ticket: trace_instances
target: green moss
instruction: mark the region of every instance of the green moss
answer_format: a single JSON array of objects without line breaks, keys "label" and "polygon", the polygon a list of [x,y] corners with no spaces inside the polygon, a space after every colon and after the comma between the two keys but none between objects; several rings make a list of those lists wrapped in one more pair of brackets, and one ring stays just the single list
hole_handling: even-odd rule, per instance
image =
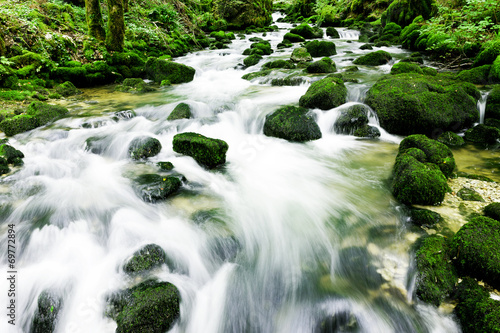
[{"label": "green moss", "polygon": [[59,94],[64,97],[67,97],[83,93],[73,85],[70,81],[67,81],[55,87],[55,91]]},{"label": "green moss", "polygon": [[291,33],[302,36],[306,39],[322,38],[323,36],[323,31],[319,28],[313,28],[306,23],[302,23],[302,24],[290,30]]},{"label": "green moss", "polygon": [[416,281],[416,295],[425,302],[438,306],[454,289],[455,283],[459,280],[451,261],[449,246],[445,238],[441,236],[435,235],[424,238],[416,252],[417,271],[418,270]]},{"label": "green moss", "polygon": [[500,251],[498,251],[500,244],[500,222],[496,220],[486,217],[477,217],[472,219],[462,227],[455,235],[453,239],[453,257],[456,257],[454,263],[460,274],[466,275],[482,280],[496,288],[500,288]]},{"label": "green moss", "polygon": [[301,77],[294,74],[293,74],[284,78],[280,78],[272,79],[271,81],[271,85],[274,86],[298,86],[304,84],[305,80]]},{"label": "green moss", "polygon": [[168,117],[167,120],[172,121],[170,120],[184,119],[188,119],[192,117],[191,109],[189,105],[185,103],[179,103],[179,104],[175,106],[175,107]]},{"label": "green moss", "polygon": [[437,132],[441,133],[448,130],[456,131],[471,126],[479,117],[477,110],[477,89],[468,83],[460,83],[440,76],[436,77],[416,74],[398,74],[384,77],[371,87],[367,94],[365,102],[377,113],[381,126],[390,133],[404,135],[422,133],[434,136]]},{"label": "green moss", "polygon": [[460,323],[463,333],[483,333],[500,332],[500,302],[490,298],[490,294],[485,288],[481,286],[473,279],[469,277],[465,277],[461,283],[457,286],[457,293],[458,303],[455,308],[454,312]]},{"label": "green moss", "polygon": [[242,79],[248,80],[250,81],[256,78],[266,76],[270,74],[272,70],[268,69],[266,70],[264,70],[256,72],[248,73],[242,76]]},{"label": "green moss", "polygon": [[340,36],[337,30],[333,27],[327,27],[326,30],[326,35],[331,38],[336,39],[340,38]]},{"label": "green moss", "polygon": [[343,134],[352,135],[357,129],[362,127],[368,124],[368,114],[369,110],[365,106],[361,104],[356,104],[351,106],[346,110],[342,111],[338,118],[336,120],[334,124],[334,129],[337,134]]},{"label": "green moss", "polygon": [[170,162],[158,162],[156,165],[159,167],[160,171],[169,171],[173,169],[174,167],[172,163]]},{"label": "green moss", "polygon": [[[20,159],[24,158],[24,154],[20,151],[9,145],[5,144],[0,144],[0,156],[4,158],[6,162],[11,164],[18,165]],[[21,163],[22,165],[22,161],[21,159]]]},{"label": "green moss", "polygon": [[475,201],[484,202],[484,200],[479,193],[478,193],[473,189],[462,187],[464,188],[460,189],[457,193],[457,196],[463,200],[468,201]]},{"label": "green moss", "polygon": [[309,73],[332,73],[336,71],[336,65],[330,58],[326,57],[322,59],[311,63],[306,67],[305,71]]},{"label": "green moss", "polygon": [[485,119],[491,118],[500,120],[500,85],[495,85],[488,95],[487,97],[486,104],[485,115]]},{"label": "green moss", "polygon": [[30,91],[8,90],[4,91],[0,91],[0,100],[15,101],[21,101],[30,100],[34,93]]},{"label": "green moss", "polygon": [[264,27],[272,22],[272,0],[251,0],[253,1],[245,0],[240,1],[226,0],[213,0],[213,15],[216,20],[225,20],[228,29],[241,30],[250,27]]},{"label": "green moss", "polygon": [[308,62],[312,60],[312,56],[309,53],[305,47],[298,47],[293,50],[290,58],[291,60],[292,61],[297,63],[304,62]]},{"label": "green moss", "polygon": [[166,255],[162,248],[155,244],[148,244],[143,247],[139,250],[134,253],[132,257],[125,264],[123,268],[126,273],[139,273],[143,272],[148,271],[156,267],[160,266],[166,262]]},{"label": "green moss", "polygon": [[391,69],[391,74],[396,75],[394,74],[408,73],[412,73],[423,74],[423,72],[419,65],[414,63],[404,62],[399,62],[395,64],[394,64]]},{"label": "green moss", "polygon": [[109,298],[110,308],[107,313],[111,317],[116,320],[117,326],[116,333],[147,332],[164,332],[170,329],[174,323],[179,318],[180,312],[180,293],[174,285],[168,282],[157,282],[153,280],[147,280],[134,287],[121,292]]},{"label": "green moss", "polygon": [[476,67],[484,65],[490,65],[494,63],[494,62],[500,54],[500,40],[495,40],[489,44],[485,44],[485,48],[478,54],[474,61],[474,62],[473,66]]},{"label": "green moss", "polygon": [[442,143],[448,146],[449,147],[459,147],[465,145],[465,143],[464,139],[455,133],[450,131],[447,131],[440,135],[437,139],[437,141]]},{"label": "green moss", "polygon": [[409,25],[413,20],[419,16],[421,16],[425,19],[429,19],[436,10],[435,6],[435,2],[432,0],[415,1],[407,0],[395,0],[388,7],[384,17],[386,22],[393,22],[403,27]]},{"label": "green moss", "polygon": [[458,73],[457,75],[457,79],[463,81],[469,82],[474,84],[483,85],[488,83],[489,82],[489,78],[490,70],[492,66],[490,65],[484,65],[468,70],[464,70]]},{"label": "green moss", "polygon": [[500,130],[494,127],[487,126],[483,124],[479,124],[474,127],[466,131],[464,136],[465,140],[472,142],[479,143],[492,144],[496,144],[500,137]]},{"label": "green moss", "polygon": [[482,175],[474,174],[470,174],[463,172],[460,171],[456,173],[457,177],[461,177],[471,179],[479,180],[489,182],[494,182],[492,179]]},{"label": "green moss", "polygon": [[252,54],[244,59],[243,62],[246,67],[250,67],[256,65],[262,58],[262,56],[258,54]]},{"label": "green moss", "polygon": [[0,156],[0,175],[2,175],[10,172],[11,171],[9,167],[6,159]]},{"label": "green moss", "polygon": [[35,333],[41,333],[54,332],[56,328],[58,316],[62,307],[63,303],[62,297],[58,295],[51,291],[45,290],[38,296],[37,306],[32,322],[30,332]]},{"label": "green moss", "polygon": [[167,61],[154,58],[149,58],[146,63],[145,71],[148,78],[158,83],[164,80],[168,80],[174,84],[189,82],[193,80],[195,73],[195,69],[186,65],[177,63],[171,61]]},{"label": "green moss", "polygon": [[359,65],[377,66],[387,64],[392,58],[392,57],[388,52],[380,50],[381,51],[375,51],[359,57],[353,61],[354,64]]},{"label": "green moss", "polygon": [[291,33],[286,33],[283,38],[283,41],[285,41],[285,40],[292,43],[303,42],[305,41],[305,38],[299,35]]},{"label": "green moss", "polygon": [[370,138],[372,139],[380,137],[381,134],[378,128],[373,126],[368,125],[364,125],[356,129],[353,134],[355,137]]},{"label": "green moss", "polygon": [[421,150],[425,153],[427,162],[437,165],[442,172],[446,177],[450,177],[456,167],[455,160],[451,151],[447,146],[435,140],[430,139],[423,135],[410,135],[401,141],[398,156],[406,153],[409,148],[417,148]]},{"label": "green moss", "polygon": [[485,207],[484,208],[484,215],[495,220],[500,221],[500,203],[496,202],[492,202],[494,203],[491,203]]},{"label": "green moss", "polygon": [[443,221],[443,219],[439,213],[429,210],[425,209],[413,208],[410,211],[410,219],[413,224],[420,226],[433,226]]},{"label": "green moss", "polygon": [[229,148],[226,142],[222,140],[209,138],[197,133],[187,132],[175,135],[173,139],[173,149],[175,152],[193,157],[198,163],[211,169],[223,164],[226,162],[226,153]]},{"label": "green moss", "polygon": [[146,174],[138,177],[134,180],[136,184],[135,187],[137,193],[144,201],[154,203],[158,201],[164,200],[176,193],[178,191],[182,184],[181,180],[176,176],[163,176],[155,174]]},{"label": "green moss", "polygon": [[307,50],[312,57],[328,57],[337,54],[335,45],[333,42],[323,41],[314,40],[306,43],[305,46]]},{"label": "green moss", "polygon": [[130,157],[135,160],[148,158],[156,155],[160,152],[162,148],[161,144],[158,139],[146,136],[142,136],[136,138],[132,140],[129,146],[128,152]]},{"label": "green moss", "polygon": [[266,116],[266,119],[264,125],[264,135],[280,138],[291,141],[302,142],[319,139],[322,137],[321,132],[318,126],[312,117],[307,114],[308,110],[304,108],[291,106],[285,106]]},{"label": "green moss", "polygon": [[500,55],[498,55],[495,61],[494,61],[489,74],[489,81],[496,83],[500,83]]},{"label": "green moss", "polygon": [[273,69],[277,68],[286,69],[293,69],[296,67],[294,63],[290,61],[286,60],[277,60],[273,61],[267,62],[261,67],[268,69]]},{"label": "green moss", "polygon": [[347,95],[347,89],[341,79],[336,77],[326,77],[326,78],[313,82],[304,95],[299,98],[299,106],[310,108],[318,108],[324,110],[331,109],[345,103]]}]

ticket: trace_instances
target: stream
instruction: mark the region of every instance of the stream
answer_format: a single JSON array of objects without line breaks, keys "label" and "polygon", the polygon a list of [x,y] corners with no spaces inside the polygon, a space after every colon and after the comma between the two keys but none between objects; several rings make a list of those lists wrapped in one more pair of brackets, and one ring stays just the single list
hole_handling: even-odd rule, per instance
[{"label": "stream", "polygon": [[[341,110],[355,103],[362,103],[367,90],[381,76],[390,72],[391,64],[375,67],[359,66],[358,82],[347,82],[348,103],[331,110],[312,110],[322,132],[322,139],[301,144],[262,135],[265,116],[283,105],[296,104],[312,82],[325,76],[308,76],[304,84],[297,86],[271,86],[266,77],[247,81],[240,78],[245,74],[259,70],[266,61],[289,58],[293,48],[276,50],[291,24],[278,23],[280,30],[265,34],[275,52],[251,68],[242,68],[243,50],[250,46],[249,37],[262,37],[262,32],[235,39],[228,49],[199,51],[174,60],[197,69],[193,82],[161,88],[158,92],[141,95],[113,92],[112,87],[85,90],[84,96],[66,101],[72,116],[11,138],[10,144],[25,154],[24,165],[0,180],[0,245],[6,249],[7,224],[16,224],[17,325],[9,325],[3,314],[0,332],[28,332],[37,304],[38,295],[44,290],[55,290],[64,297],[56,332],[114,332],[117,324],[105,315],[107,294],[136,285],[139,279],[124,274],[123,264],[136,251],[147,244],[158,244],[177,265],[151,271],[151,275],[174,284],[181,293],[180,318],[170,332],[246,332],[316,332],[323,319],[336,314],[345,332],[461,332],[450,311],[424,304],[413,297],[412,245],[421,234],[407,224],[402,208],[392,197],[387,183],[401,137],[386,133],[372,116],[370,123],[381,130],[380,139],[370,140],[335,134],[333,125]],[[215,170],[206,170],[189,157],[175,153],[172,148],[173,135],[183,132],[194,132],[226,141],[229,146],[226,165]],[[162,202],[147,203],[134,191],[133,178],[146,173],[159,173],[156,163],[160,161],[171,161],[175,167],[173,171],[185,176],[187,182],[178,194]],[[339,73],[360,54],[371,52],[359,50],[358,31],[339,28],[341,39],[335,39],[337,55],[332,56]],[[133,139],[144,134],[158,138],[163,148],[159,154],[141,163],[128,158],[128,146]],[[189,104],[194,115],[192,119],[166,121],[170,113],[180,101]],[[90,152],[86,143],[88,138],[98,138],[104,145],[99,154]],[[394,63],[410,53],[398,47],[381,47],[393,55]],[[135,117],[117,117],[116,112],[133,109]],[[0,286],[3,301],[9,282],[2,276]],[[8,271],[6,258],[1,257],[1,273]],[[270,77],[284,77],[278,69]]]}]

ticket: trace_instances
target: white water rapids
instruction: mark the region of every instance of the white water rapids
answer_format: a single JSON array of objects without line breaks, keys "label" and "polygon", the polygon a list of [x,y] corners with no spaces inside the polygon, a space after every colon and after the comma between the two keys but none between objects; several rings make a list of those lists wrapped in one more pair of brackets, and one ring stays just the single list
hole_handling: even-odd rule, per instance
[{"label": "white water rapids", "polygon": [[[297,103],[315,77],[301,86],[279,87],[241,79],[243,74],[258,70],[268,59],[289,59],[292,48],[276,52],[276,47],[291,26],[279,23],[280,31],[266,34],[275,52],[253,67],[242,70],[243,50],[251,45],[247,38],[234,40],[229,49],[197,52],[174,60],[196,68],[193,82],[165,88],[159,93],[134,96],[136,117],[128,120],[113,120],[114,112],[123,110],[121,101],[113,102],[113,94],[95,104],[75,102],[68,107],[76,116],[57,121],[54,125],[17,135],[9,143],[25,154],[24,166],[0,181],[1,224],[0,229],[2,253],[6,247],[7,224],[15,224],[17,241],[17,325],[9,325],[4,313],[0,322],[0,332],[28,332],[39,295],[43,290],[56,290],[64,299],[56,331],[65,333],[114,332],[117,324],[105,315],[106,295],[138,283],[123,272],[123,263],[137,250],[149,243],[158,244],[182,268],[171,270],[165,266],[150,273],[158,278],[175,284],[181,293],[180,319],[170,332],[210,333],[229,332],[314,332],[323,318],[337,314],[350,314],[356,318],[359,332],[460,332],[451,315],[413,299],[410,290],[410,246],[417,236],[407,229],[386,184],[400,139],[383,131],[380,140],[365,140],[333,133],[333,124],[343,106],[329,111],[313,110],[323,135],[320,140],[300,144],[262,135],[265,116],[280,106]],[[172,152],[172,137],[179,132],[195,132],[228,142],[227,165],[215,171],[205,170],[191,158]],[[179,194],[159,203],[145,203],[134,191],[131,180],[142,173],[158,173],[157,161],[170,161],[188,181]],[[356,32],[340,28],[342,38],[335,41],[338,55],[332,56],[338,71],[351,64],[356,55],[371,52],[360,50]],[[153,136],[163,144],[161,152],[144,163],[131,161],[127,153],[128,145],[134,138],[143,135]],[[360,67],[359,83],[347,83],[350,103],[361,103],[369,86],[390,69],[389,65],[376,68]],[[167,121],[168,115],[179,102],[189,103],[194,113],[194,119]],[[86,149],[86,139],[101,138],[105,144],[102,154],[93,154]],[[3,275],[0,280],[1,303],[5,313],[7,282]],[[397,57],[406,55],[402,49],[383,47]],[[84,128],[82,123],[99,121],[102,126]],[[0,267],[2,274],[9,270],[3,256]]]}]

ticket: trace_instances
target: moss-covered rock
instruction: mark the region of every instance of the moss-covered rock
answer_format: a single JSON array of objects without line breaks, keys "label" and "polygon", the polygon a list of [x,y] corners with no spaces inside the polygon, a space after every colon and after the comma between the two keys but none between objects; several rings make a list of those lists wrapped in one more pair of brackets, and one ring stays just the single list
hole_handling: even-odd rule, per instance
[{"label": "moss-covered rock", "polygon": [[156,164],[160,170],[161,171],[169,171],[173,170],[174,166],[171,162],[165,162],[161,161],[163,162],[159,162]]},{"label": "moss-covered rock", "polygon": [[389,6],[385,12],[383,17],[387,23],[392,22],[396,23],[403,28],[413,22],[413,20],[419,16],[421,16],[425,19],[429,19],[433,14],[436,10],[435,3],[433,0],[411,1],[412,0],[394,0]]},{"label": "moss-covered rock", "polygon": [[246,67],[250,67],[256,65],[262,58],[262,56],[258,54],[252,54],[244,59],[243,62],[243,63]]},{"label": "moss-covered rock", "polygon": [[292,43],[303,42],[305,41],[305,38],[299,35],[291,33],[286,33],[283,38],[284,42],[286,39],[287,41]]},{"label": "moss-covered rock", "polygon": [[485,115],[485,119],[491,118],[500,120],[500,85],[496,85],[490,92],[487,97],[486,102]]},{"label": "moss-covered rock", "polygon": [[350,135],[354,133],[357,129],[362,127],[368,123],[368,108],[361,104],[356,104],[351,106],[346,110],[342,111],[338,118],[336,120],[334,124],[334,129],[337,134],[345,134]]},{"label": "moss-covered rock", "polygon": [[229,0],[213,0],[213,14],[216,19],[225,21],[228,29],[241,30],[252,26],[259,27],[263,27],[270,24],[272,21],[272,0],[241,0],[237,1]]},{"label": "moss-covered rock", "polygon": [[30,130],[56,120],[67,114],[69,111],[64,107],[55,105],[51,105],[43,102],[32,102],[27,108],[26,112],[6,119],[0,122],[0,129],[4,132],[6,136],[10,136]]},{"label": "moss-covered rock", "polygon": [[399,42],[399,37],[402,30],[401,26],[393,22],[389,22],[389,23],[385,25],[382,31],[378,40],[377,44],[381,42],[388,42],[386,43],[390,45],[393,44],[398,44]]},{"label": "moss-covered rock", "polygon": [[172,176],[163,176],[155,174],[146,174],[138,177],[134,180],[136,185],[135,187],[136,191],[139,195],[144,201],[154,203],[158,201],[164,200],[176,193],[178,191],[182,184],[180,177]]},{"label": "moss-covered rock", "polygon": [[274,86],[299,86],[305,83],[306,81],[303,77],[293,74],[286,77],[273,79],[271,81],[271,85]]},{"label": "moss-covered rock", "polygon": [[457,192],[457,196],[463,200],[468,201],[475,201],[484,202],[484,200],[478,192],[473,189],[464,187]]},{"label": "moss-covered rock", "polygon": [[7,163],[15,165],[22,165],[23,163],[22,158],[24,158],[24,154],[19,150],[18,150],[11,146],[5,143],[1,143],[0,146],[0,157],[3,157]]},{"label": "moss-covered rock", "polygon": [[152,280],[147,280],[132,288],[123,291],[114,295],[110,296],[108,300],[109,304],[107,315],[114,319],[118,326],[116,330],[117,333],[160,332],[165,332],[171,328],[180,315],[180,293],[174,285],[168,282],[159,282]]},{"label": "moss-covered rock", "polygon": [[11,171],[8,165],[8,164],[7,160],[3,157],[0,157],[0,175],[2,175],[10,172]]},{"label": "moss-covered rock", "polygon": [[430,210],[417,208],[411,208],[410,213],[410,221],[414,224],[420,226],[433,226],[438,223],[443,221],[443,219],[439,213]]},{"label": "moss-covered rock", "polygon": [[376,127],[368,125],[364,125],[356,129],[353,134],[355,137],[368,138],[372,139],[380,137],[381,134],[379,129]]},{"label": "moss-covered rock", "polygon": [[259,41],[251,44],[249,48],[244,50],[243,55],[255,55],[253,54],[260,55],[269,55],[273,53],[271,46],[269,41],[261,40]]},{"label": "moss-covered rock", "polygon": [[466,131],[464,136],[465,140],[476,143],[491,144],[495,144],[500,138],[500,131],[498,128],[487,126],[483,124],[479,124],[474,127]]},{"label": "moss-covered rock", "polygon": [[164,80],[169,80],[172,84],[176,84],[188,82],[192,81],[194,77],[195,73],[195,69],[186,65],[174,62],[151,57],[147,61],[145,66],[145,70],[147,77],[155,82],[159,83]]},{"label": "moss-covered rock", "polygon": [[307,23],[303,23],[298,26],[290,30],[291,33],[302,36],[306,39],[322,38],[323,36],[323,31],[319,28],[314,28],[307,24]]},{"label": "moss-covered rock", "polygon": [[340,38],[340,36],[337,30],[333,27],[327,27],[326,30],[326,35],[331,38],[336,39]]},{"label": "moss-covered rock", "polygon": [[484,47],[481,51],[476,57],[473,64],[474,67],[478,67],[484,65],[490,65],[494,63],[494,62],[500,54],[500,40],[495,40],[489,43],[485,44],[484,43]]},{"label": "moss-covered rock", "polygon": [[448,130],[458,130],[469,127],[479,118],[477,107],[477,89],[468,83],[461,83],[438,76],[434,77],[416,74],[400,74],[385,77],[381,79],[368,91],[365,102],[377,113],[381,126],[390,133],[402,135],[421,133],[433,135],[437,132],[441,133]]},{"label": "moss-covered rock", "polygon": [[283,69],[293,69],[296,67],[294,63],[288,60],[275,60],[273,61],[267,62],[261,67],[268,69],[274,69],[278,68]]},{"label": "moss-covered rock", "polygon": [[416,295],[425,302],[438,306],[445,298],[451,294],[458,279],[457,275],[451,261],[449,245],[445,238],[437,235],[424,238],[421,242],[416,254],[417,271],[416,286]]},{"label": "moss-covered rock", "polygon": [[330,58],[326,57],[318,61],[313,62],[308,65],[305,70],[306,72],[311,73],[332,73],[336,71],[336,65]]},{"label": "moss-covered rock", "polygon": [[290,58],[292,62],[300,63],[301,62],[307,62],[312,61],[312,57],[309,53],[305,47],[298,47],[300,48],[296,48],[293,50]]},{"label": "moss-covered rock", "polygon": [[454,312],[460,323],[463,333],[481,333],[500,332],[500,301],[490,298],[490,294],[485,288],[481,286],[473,279],[469,277],[465,277],[462,282],[458,285],[456,294],[458,303],[454,310]]},{"label": "moss-covered rock", "polygon": [[396,75],[394,74],[411,73],[423,74],[423,72],[419,65],[415,63],[405,62],[399,62],[395,64],[394,64],[391,69],[391,74]]},{"label": "moss-covered rock", "polygon": [[489,83],[489,76],[490,70],[492,66],[490,65],[485,65],[467,70],[463,70],[457,74],[457,79],[463,81],[469,82],[474,84],[483,85]]},{"label": "moss-covered rock", "polygon": [[157,155],[161,151],[162,147],[160,142],[158,139],[147,136],[141,136],[132,140],[129,146],[128,151],[130,157],[135,160],[143,159]]},{"label": "moss-covered rock", "polygon": [[115,87],[116,92],[117,91],[127,92],[138,93],[144,93],[154,91],[156,90],[145,82],[143,79],[139,78],[126,78],[122,83],[122,84]]},{"label": "moss-covered rock", "polygon": [[435,205],[442,202],[446,192],[450,191],[446,178],[437,166],[431,163],[423,163],[408,154],[402,154],[397,157],[394,172],[394,176],[391,187],[394,197],[399,201],[406,204]]},{"label": "moss-covered rock", "polygon": [[55,87],[55,91],[59,94],[64,97],[67,97],[79,94],[83,93],[82,92],[81,90],[77,89],[73,83],[69,81],[67,81],[63,83],[56,86]]},{"label": "moss-covered rock", "polygon": [[372,50],[373,48],[371,44],[364,44],[360,46],[359,49],[362,50]]},{"label": "moss-covered rock", "polygon": [[354,314],[346,310],[342,310],[332,315],[330,315],[318,322],[313,332],[316,333],[347,332],[359,332],[359,326],[358,320]]},{"label": "moss-covered rock", "polygon": [[490,127],[494,127],[498,129],[500,129],[500,119],[488,118],[489,119],[485,119],[484,123],[485,125]]},{"label": "moss-covered rock", "polygon": [[228,149],[228,145],[224,140],[209,138],[197,133],[187,132],[175,135],[173,139],[173,149],[175,152],[193,157],[198,163],[211,169],[223,164],[226,162],[226,153]]},{"label": "moss-covered rock", "polygon": [[337,77],[330,76],[312,83],[304,95],[300,97],[299,104],[301,107],[314,108],[325,110],[331,109],[345,103],[347,95],[347,89],[341,79]]},{"label": "moss-covered rock", "polygon": [[320,139],[322,135],[318,125],[312,117],[307,114],[308,110],[301,107],[289,106],[285,106],[266,116],[266,119],[264,125],[264,135],[280,138],[291,141],[302,142],[313,140]]},{"label": "moss-covered rock", "polygon": [[490,71],[488,79],[491,82],[496,83],[500,83],[500,54],[493,63],[493,64]]},{"label": "moss-covered rock", "polygon": [[498,221],[500,221],[500,203],[498,202],[493,202],[486,206],[483,211],[485,216],[494,219]]},{"label": "moss-covered rock", "polygon": [[45,333],[54,332],[56,329],[59,314],[61,310],[63,303],[62,297],[58,295],[53,291],[45,290],[39,295],[37,305],[30,330],[30,333]]},{"label": "moss-covered rock", "polygon": [[392,58],[392,56],[387,52],[382,50],[378,50],[380,51],[371,52],[365,55],[359,57],[353,61],[354,64],[359,65],[377,66],[387,64]]},{"label": "moss-covered rock", "polygon": [[455,235],[452,242],[453,250],[454,263],[459,273],[465,276],[469,276],[474,277],[487,283],[496,288],[500,288],[500,251],[498,251],[500,244],[500,222],[496,220],[486,217],[475,217],[463,226]]},{"label": "moss-covered rock", "polygon": [[167,118],[169,121],[181,119],[187,119],[191,118],[192,114],[191,112],[191,108],[188,104],[184,103],[178,103],[173,110]]},{"label": "moss-covered rock", "polygon": [[125,272],[131,274],[144,272],[152,269],[166,263],[166,255],[163,249],[159,246],[155,244],[148,244],[143,247],[139,250],[135,252],[131,258],[125,263],[123,268]]},{"label": "moss-covered rock", "polygon": [[430,139],[424,135],[410,135],[401,141],[399,148],[398,156],[406,153],[412,148],[416,148],[424,152],[425,156],[425,160],[418,159],[421,162],[427,162],[435,164],[441,170],[445,177],[451,177],[456,165],[452,152],[449,147],[435,140]]},{"label": "moss-covered rock", "polygon": [[312,57],[328,57],[337,54],[335,44],[333,43],[334,42],[313,40],[306,43],[305,46],[307,50]]},{"label": "moss-covered rock", "polygon": [[465,145],[465,142],[463,138],[455,133],[450,131],[448,131],[438,136],[437,141],[442,143],[448,146],[449,147],[459,147]]}]

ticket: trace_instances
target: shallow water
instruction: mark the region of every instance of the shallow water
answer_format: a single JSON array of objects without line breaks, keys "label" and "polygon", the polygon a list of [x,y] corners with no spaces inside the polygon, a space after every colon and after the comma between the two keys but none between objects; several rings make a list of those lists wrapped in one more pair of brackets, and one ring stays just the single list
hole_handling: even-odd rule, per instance
[{"label": "shallow water", "polygon": [[[292,49],[277,51],[257,65],[242,69],[242,52],[250,43],[247,38],[234,40],[229,49],[197,52],[175,60],[196,68],[196,78],[190,83],[161,88],[158,92],[142,95],[113,92],[112,87],[85,90],[85,94],[67,102],[73,116],[58,121],[53,125],[18,135],[9,142],[25,153],[24,166],[0,181],[1,247],[6,248],[7,224],[15,224],[17,245],[16,262],[18,272],[17,323],[15,329],[2,320],[0,326],[1,332],[23,332],[29,329],[38,296],[42,290],[51,289],[63,296],[64,302],[56,332],[115,332],[116,323],[104,316],[106,295],[139,282],[123,273],[123,264],[136,250],[149,243],[159,244],[177,264],[176,269],[165,267],[152,271],[151,275],[176,285],[181,293],[181,317],[171,332],[313,332],[326,316],[346,314],[357,321],[358,332],[461,332],[452,315],[421,303],[412,296],[411,245],[419,235],[406,226],[399,206],[391,196],[387,183],[400,139],[383,131],[379,140],[366,140],[334,133],[333,124],[342,109],[353,103],[362,103],[366,92],[378,77],[390,71],[390,65],[373,68],[360,66],[357,83],[347,83],[350,103],[329,111],[312,110],[324,136],[319,140],[301,144],[264,136],[262,132],[265,116],[280,106],[297,103],[310,84],[322,76],[309,76],[305,84],[293,87],[274,87],[257,79],[251,82],[241,79],[243,74],[255,71],[268,59],[288,59]],[[172,137],[179,132],[197,132],[229,143],[226,165],[212,172],[202,168],[192,158],[172,152]],[[142,173],[158,173],[157,161],[170,161],[188,181],[179,194],[161,203],[145,203],[134,191],[131,180]],[[476,173],[493,173],[496,180],[498,151],[483,151],[468,147],[456,153],[459,169],[474,169]],[[358,32],[340,28],[342,38],[336,41],[338,55],[332,56],[339,71],[351,65],[355,55],[371,51],[359,51]],[[135,162],[128,158],[128,145],[136,136],[149,135],[158,139],[163,147],[160,153],[146,162]],[[191,105],[195,119],[167,121],[168,115],[180,101]],[[275,50],[290,25],[279,24],[280,30],[266,35]],[[102,143],[100,155],[91,153],[85,143],[91,137]],[[137,116],[129,119],[115,118],[115,111],[134,110]],[[408,53],[397,47],[383,48],[399,59]],[[5,279],[0,279],[3,300],[8,287]],[[1,272],[8,271],[7,262],[2,257]],[[373,116],[370,124],[378,126]]]}]

